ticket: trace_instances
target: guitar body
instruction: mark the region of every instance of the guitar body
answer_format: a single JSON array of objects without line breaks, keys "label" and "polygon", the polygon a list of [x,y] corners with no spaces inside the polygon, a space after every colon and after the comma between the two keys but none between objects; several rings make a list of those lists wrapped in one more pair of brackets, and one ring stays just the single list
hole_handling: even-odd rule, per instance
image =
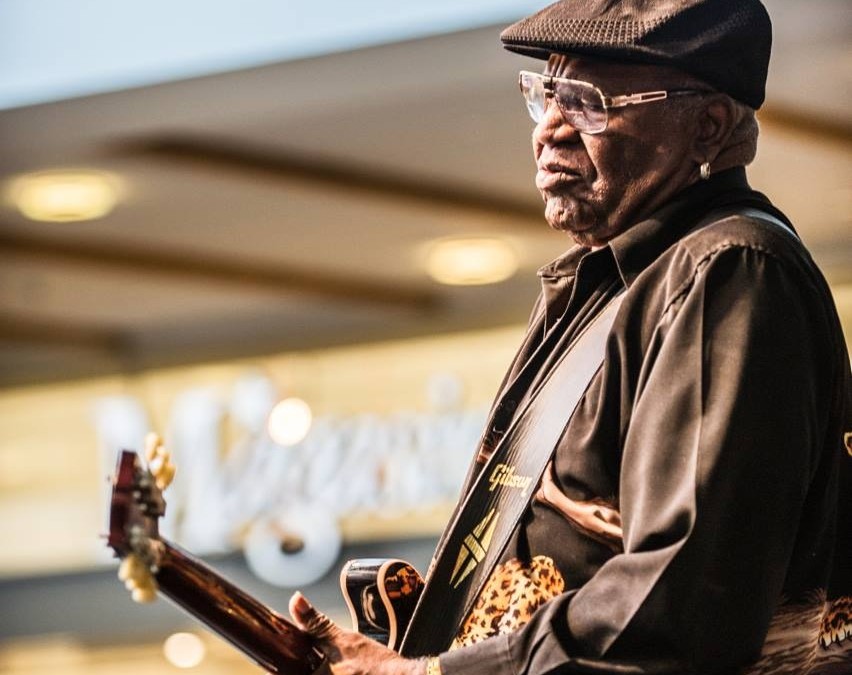
[{"label": "guitar body", "polygon": [[422,577],[411,565],[401,560],[368,558],[351,560],[342,568],[340,579],[341,589],[351,616],[353,629],[393,649],[397,649],[412,616],[424,584]]},{"label": "guitar body", "polygon": [[[113,480],[108,544],[123,561],[121,576],[137,601],[148,601],[160,592],[229,642],[267,672],[279,675],[324,675],[330,673],[328,662],[314,645],[312,638],[287,619],[240,589],[199,560],[160,536],[157,521],[165,512],[166,504],[161,493],[165,486],[151,469],[169,461],[155,458],[147,468],[135,452],[121,451]],[[400,560],[362,559],[348,562],[341,573],[341,587],[356,630],[393,648],[401,641],[423,586],[423,580],[413,567]]]}]

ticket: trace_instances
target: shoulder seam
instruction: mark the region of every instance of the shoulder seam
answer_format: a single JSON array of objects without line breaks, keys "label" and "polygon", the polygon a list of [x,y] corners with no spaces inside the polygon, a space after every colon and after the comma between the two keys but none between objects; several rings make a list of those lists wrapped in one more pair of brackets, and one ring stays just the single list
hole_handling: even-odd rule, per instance
[{"label": "shoulder seam", "polygon": [[[773,251],[758,244],[728,241],[717,245],[703,253],[701,258],[694,260],[694,266],[692,272],[672,294],[662,311],[660,317],[664,318],[672,308],[689,290],[694,284],[696,278],[703,268],[709,264],[710,260],[726,250],[733,249],[744,249],[756,251],[765,254],[783,264],[782,258]],[[687,248],[686,252],[691,257],[691,253]]]}]

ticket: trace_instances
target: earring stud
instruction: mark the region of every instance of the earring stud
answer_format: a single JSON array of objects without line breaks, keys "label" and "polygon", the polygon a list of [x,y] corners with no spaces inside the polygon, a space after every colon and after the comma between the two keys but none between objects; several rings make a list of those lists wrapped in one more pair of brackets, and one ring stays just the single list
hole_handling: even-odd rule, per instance
[{"label": "earring stud", "polygon": [[700,165],[700,178],[703,180],[708,180],[710,176],[711,171],[710,170],[710,163],[706,161]]}]

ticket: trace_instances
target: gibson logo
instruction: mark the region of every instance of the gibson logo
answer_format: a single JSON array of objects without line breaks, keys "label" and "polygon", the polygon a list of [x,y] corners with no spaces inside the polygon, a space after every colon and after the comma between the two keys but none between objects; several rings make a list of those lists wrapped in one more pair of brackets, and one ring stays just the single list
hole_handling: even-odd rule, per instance
[{"label": "gibson logo", "polygon": [[493,492],[499,484],[506,487],[520,489],[522,494],[526,495],[529,487],[532,482],[532,478],[527,476],[515,475],[515,467],[502,463],[497,465],[489,478],[490,486],[489,491]]}]

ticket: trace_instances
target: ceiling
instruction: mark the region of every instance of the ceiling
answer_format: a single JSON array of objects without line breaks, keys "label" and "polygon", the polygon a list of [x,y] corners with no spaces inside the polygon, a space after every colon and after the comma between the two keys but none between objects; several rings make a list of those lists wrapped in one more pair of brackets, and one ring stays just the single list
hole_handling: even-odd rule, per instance
[{"label": "ceiling", "polygon": [[[0,112],[0,180],[35,169],[84,167],[106,170],[121,178],[124,196],[116,210],[101,220],[78,223],[30,223],[8,204],[0,205],[0,386],[7,387],[205,360],[523,322],[536,292],[535,269],[563,250],[568,241],[546,229],[534,187],[528,138],[531,127],[515,86],[517,69],[534,64],[500,50],[496,26],[482,29],[177,82]],[[850,13],[845,2],[796,3],[767,2],[776,24],[775,50],[758,159],[750,173],[752,182],[788,211],[832,283],[852,284],[852,148]],[[486,233],[507,238],[521,257],[521,271],[509,280],[489,286],[447,287],[431,281],[423,268],[423,246],[440,237]]]}]

